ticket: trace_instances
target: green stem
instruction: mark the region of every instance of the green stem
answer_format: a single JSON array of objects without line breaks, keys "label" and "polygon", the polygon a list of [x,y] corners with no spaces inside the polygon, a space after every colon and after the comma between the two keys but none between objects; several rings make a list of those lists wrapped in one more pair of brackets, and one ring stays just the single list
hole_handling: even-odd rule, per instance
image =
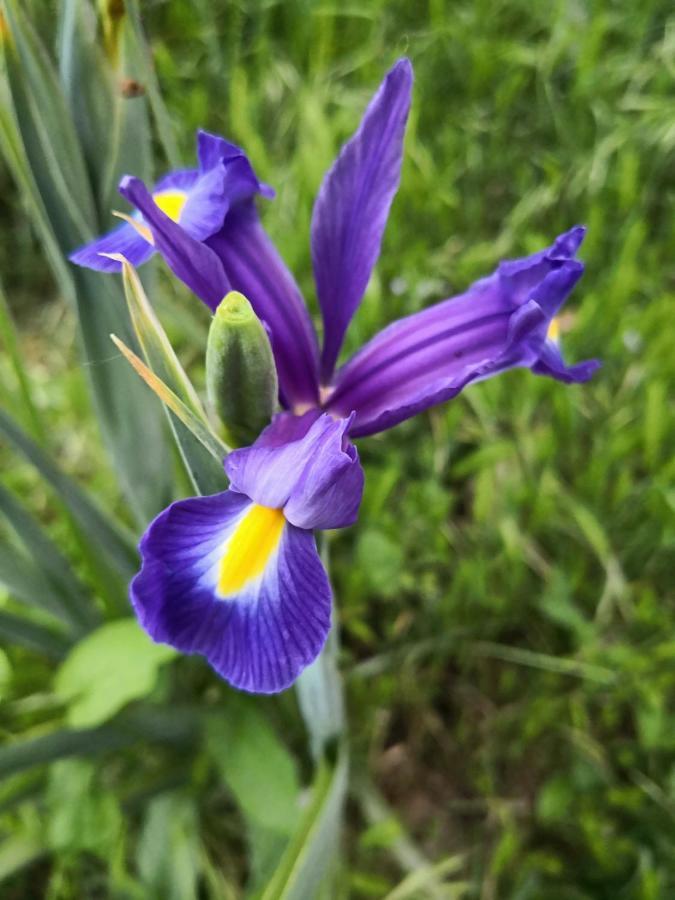
[{"label": "green stem", "polygon": [[[299,706],[309,735],[312,754],[317,763],[324,757],[328,747],[339,740],[343,743],[346,736],[346,722],[344,710],[344,693],[342,677],[339,672],[337,662],[339,650],[339,634],[334,605],[333,614],[333,624],[324,648],[315,662],[302,673],[296,684]],[[328,540],[324,534],[319,537],[320,554],[325,568],[329,572]]]}]

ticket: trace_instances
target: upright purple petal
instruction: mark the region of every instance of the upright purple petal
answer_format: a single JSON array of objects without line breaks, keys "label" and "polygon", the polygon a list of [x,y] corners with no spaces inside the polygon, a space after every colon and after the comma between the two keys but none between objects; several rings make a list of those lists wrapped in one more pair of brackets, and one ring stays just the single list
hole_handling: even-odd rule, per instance
[{"label": "upright purple petal", "polygon": [[[308,529],[321,529],[345,527],[355,522],[363,490],[363,473],[356,450],[346,437],[351,419],[336,421],[324,414],[312,424],[302,438],[280,445],[268,440],[265,432],[254,446],[232,452],[224,464],[233,489],[250,497],[254,502],[266,507],[282,508],[288,521],[298,527]],[[277,424],[273,423],[265,430],[276,436]]]},{"label": "upright purple petal", "polygon": [[225,220],[223,228],[205,242],[218,254],[233,289],[239,291],[249,299],[257,316],[267,324],[277,366],[281,391],[285,403],[299,412],[318,403],[318,350],[315,332],[308,312],[296,283],[261,225],[253,201],[246,201],[233,208]]},{"label": "upright purple petal", "polygon": [[120,193],[142,213],[145,222],[151,230],[156,248],[162,255],[176,276],[180,279],[213,311],[231,288],[224,270],[216,254],[203,243],[193,238],[177,223],[172,220],[159,209],[146,187],[140,179],[126,176],[120,184]]},{"label": "upright purple petal", "polygon": [[410,61],[401,58],[390,70],[368,107],[357,132],[344,147],[323,181],[314,208],[311,231],[312,256],[315,279],[324,322],[324,342],[321,361],[322,383],[330,382],[347,327],[359,304],[378,256],[390,207],[399,184],[404,133],[409,110],[413,75]]},{"label": "upright purple petal", "polygon": [[343,417],[353,411],[356,415],[349,433],[355,437],[383,431],[431,406],[450,399],[469,384],[516,366],[528,366],[536,372],[565,380],[576,380],[592,371],[592,362],[568,370],[559,356],[553,354],[546,334],[551,320],[583,273],[582,263],[568,257],[577,250],[579,232],[575,230],[564,235],[549,249],[520,260],[502,263],[494,274],[477,282],[464,293],[390,325],[363,347],[338,373],[334,390],[325,404],[326,411]]},{"label": "upright purple petal", "polygon": [[262,525],[274,511],[257,509],[246,496],[228,491],[220,494],[178,501],[158,516],[149,527],[140,544],[143,567],[130,586],[131,600],[140,622],[154,640],[167,643],[186,653],[200,653],[220,675],[241,690],[270,694],[287,688],[320,652],[330,627],[331,593],[327,577],[319,558],[313,535],[281,520],[264,551],[261,570],[256,569],[255,548],[243,545],[243,552],[253,553],[249,577],[237,577],[236,591],[223,582],[223,566],[243,529],[247,515],[262,515]]}]

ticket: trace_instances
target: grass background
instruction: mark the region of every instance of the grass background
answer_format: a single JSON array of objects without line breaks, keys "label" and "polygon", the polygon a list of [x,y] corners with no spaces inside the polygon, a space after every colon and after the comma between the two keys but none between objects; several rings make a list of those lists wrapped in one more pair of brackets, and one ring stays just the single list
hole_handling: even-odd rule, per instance
[{"label": "grass background", "polygon": [[[161,86],[187,163],[192,160],[194,130],[203,125],[245,146],[260,176],[278,188],[278,198],[264,207],[263,218],[315,312],[308,241],[311,206],[322,176],[388,66],[401,54],[410,55],[417,73],[401,188],[392,210],[380,263],[349,335],[346,353],[395,318],[459,291],[505,257],[534,251],[577,221],[590,227],[581,255],[588,269],[566,309],[564,343],[570,361],[598,355],[605,365],[590,385],[571,389],[518,370],[472,388],[451,403],[359,445],[368,483],[358,526],[332,540],[333,576],[339,604],[353,752],[353,790],[338,896],[385,897],[401,879],[401,842],[410,840],[432,862],[460,855],[447,896],[523,900],[653,900],[675,896],[675,605],[675,521],[672,327],[675,299],[673,254],[675,21],[666,2],[471,2],[265,3],[175,0],[143,6]],[[236,896],[248,865],[237,811],[198,756],[187,768],[177,750],[153,761],[139,750],[96,756],[88,784],[104,805],[124,801],[124,824],[100,811],[93,821],[113,822],[110,842],[87,847],[58,820],[64,775],[46,775],[29,807],[3,825],[5,832],[33,816],[51,827],[51,853],[7,881],[6,897],[197,896],[156,888],[141,857],[149,826],[136,795],[178,788],[183,805],[165,810],[173,822],[171,853],[203,875],[203,852],[213,861],[221,886],[208,896]],[[37,398],[61,464],[111,506],[121,505],[97,435],[74,339],[74,323],[60,302],[9,177],[2,171],[0,259]],[[6,681],[3,729],[9,734],[50,720],[49,667],[24,651]],[[207,317],[192,298],[165,279],[159,314],[199,385]],[[64,542],[67,531],[40,484],[2,449],[3,478]],[[183,659],[165,702],[227,694],[199,661]],[[302,758],[300,728],[290,695],[261,703]],[[19,396],[4,358],[0,368],[11,405]],[[436,896],[423,887],[401,896]]]}]

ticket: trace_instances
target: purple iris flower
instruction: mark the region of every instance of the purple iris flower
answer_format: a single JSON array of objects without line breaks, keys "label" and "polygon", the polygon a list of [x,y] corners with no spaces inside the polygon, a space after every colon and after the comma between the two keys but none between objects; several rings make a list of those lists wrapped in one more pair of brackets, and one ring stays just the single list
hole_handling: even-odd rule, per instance
[{"label": "purple iris flower", "polygon": [[[221,229],[225,217],[233,205],[258,192],[269,198],[275,196],[272,189],[258,181],[248,160],[239,148],[219,137],[200,130],[197,136],[198,169],[177,170],[161,178],[153,188],[152,197],[158,208],[173,221],[179,223],[188,235],[196,240],[204,240]],[[122,264],[110,258],[105,254],[121,254],[136,267],[149,260],[156,251],[152,234],[138,212],[124,217],[126,222],[105,235],[80,248],[69,257],[71,261],[82,266],[106,272],[119,272]]]},{"label": "purple iris flower", "polygon": [[321,352],[307,308],[296,284],[261,225],[254,203],[255,193],[264,193],[248,165],[250,190],[225,201],[221,227],[202,240],[167,214],[138,178],[125,177],[119,191],[139,210],[168,266],[213,310],[231,288],[245,294],[269,330],[279,375],[281,404],[294,415],[312,409],[340,417],[355,412],[350,436],[359,437],[379,432],[456,395],[467,385],[519,365],[566,382],[585,382],[599,366],[595,360],[568,367],[549,331],[555,316],[583,272],[583,264],[574,258],[585,232],[578,226],[557,238],[551,247],[521,259],[502,262],[493,274],[474,283],[463,293],[388,326],[336,371],[336,365],[346,330],[360,302],[377,259],[389,210],[399,183],[404,134],[411,98],[412,66],[405,58],[392,67],[369,105],[361,123],[325,177],[314,207],[311,231],[313,270],[324,327]]},{"label": "purple iris flower", "polygon": [[[277,368],[283,410],[252,447],[233,452],[224,464],[232,486],[222,494],[178,501],[153,520],[140,544],[143,566],[131,585],[131,597],[139,619],[151,636],[184,651],[204,654],[217,672],[240,689],[268,693],[286,688],[319,653],[330,626],[330,587],[316,550],[312,530],[347,526],[355,520],[363,487],[363,475],[356,451],[348,439],[380,432],[459,393],[466,385],[518,366],[567,382],[587,381],[599,365],[594,359],[568,367],[558,345],[556,315],[584,271],[575,256],[585,232],[578,226],[559,236],[550,247],[521,259],[501,262],[495,271],[460,294],[389,325],[336,370],[346,330],[359,305],[376,262],[390,207],[399,184],[404,134],[411,99],[412,67],[406,58],[394,64],[369,105],[359,127],[325,177],[314,208],[311,231],[313,271],[324,325],[322,350],[297,285],[260,223],[254,196],[271,192],[258,180],[242,150],[215,136],[199,133],[199,171],[169,175],[150,192],[140,179],[126,176],[119,190],[136,208],[136,220],[74,254],[72,261],[108,271],[118,267],[100,253],[120,252],[138,265],[157,249],[175,274],[214,311],[230,289],[244,293],[268,328]],[[180,203],[164,199],[165,190],[184,191]]]},{"label": "purple iris flower", "polygon": [[337,421],[322,414],[297,441],[279,436],[271,425],[251,447],[232,452],[224,464],[231,488],[216,495],[191,498],[173,503],[152,522],[141,541],[142,568],[131,584],[131,598],[139,620],[154,640],[169,643],[183,652],[203,654],[216,672],[240,689],[262,693],[277,692],[289,686],[321,650],[331,625],[331,589],[316,548],[313,529],[341,528],[355,522],[363,489],[363,473],[355,447],[345,438],[350,419]]}]

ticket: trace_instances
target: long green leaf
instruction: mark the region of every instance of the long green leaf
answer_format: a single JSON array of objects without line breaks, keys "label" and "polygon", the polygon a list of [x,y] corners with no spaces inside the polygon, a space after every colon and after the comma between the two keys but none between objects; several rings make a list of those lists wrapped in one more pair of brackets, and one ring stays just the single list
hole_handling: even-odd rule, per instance
[{"label": "long green leaf", "polygon": [[107,557],[123,577],[129,577],[135,572],[137,565],[133,537],[102,512],[93,500],[89,498],[75,482],[58,469],[48,456],[40,449],[4,411],[0,410],[0,434],[14,446],[39,472],[56,491],[91,542],[102,556]]},{"label": "long green leaf", "polygon": [[44,431],[33,399],[28,376],[23,361],[11,312],[0,280],[0,339],[10,359],[18,384],[20,401],[34,436],[39,440],[44,440]]},{"label": "long green leaf", "polygon": [[41,571],[34,566],[29,558],[22,553],[15,547],[5,541],[0,544],[0,584],[16,599],[30,606],[34,606],[47,612],[59,620],[67,619],[67,613],[64,609],[59,595],[48,582]]},{"label": "long green leaf", "polygon": [[141,741],[153,741],[184,746],[193,744],[200,736],[200,718],[192,709],[173,709],[139,705],[136,709],[125,711],[112,722],[97,728],[78,730],[61,729],[32,739],[16,741],[0,748],[0,778],[63,758],[74,756],[87,756],[102,752],[121,749]]},{"label": "long green leaf", "polygon": [[23,508],[13,495],[0,485],[0,510],[23,543],[35,569],[42,572],[44,577],[57,591],[62,611],[70,622],[80,630],[85,630],[95,624],[98,619],[90,596],[54,543],[47,536],[37,523]]},{"label": "long green leaf", "polygon": [[0,635],[5,642],[22,646],[39,652],[50,658],[58,660],[64,657],[68,650],[70,643],[66,637],[50,629],[4,611],[0,610]]},{"label": "long green leaf", "polygon": [[[312,752],[315,760],[320,761],[328,745],[338,739],[344,732],[345,720],[342,679],[337,664],[339,641],[338,626],[334,625],[322,650],[317,659],[303,671],[295,686],[301,712],[309,735]],[[327,573],[330,569],[328,535],[322,534],[319,540],[321,558]]]},{"label": "long green leaf", "polygon": [[168,409],[188,428],[191,433],[212,455],[217,460],[221,461],[227,456],[229,449],[201,418],[197,415],[160,379],[115,335],[111,335],[111,339],[138,374]]},{"label": "long green leaf", "polygon": [[144,35],[139,7],[137,0],[127,0],[127,10],[130,19],[139,69],[139,77],[144,87],[147,92],[156,127],[168,162],[171,168],[178,168],[180,164],[180,159],[174,135],[174,129],[162,98],[152,61],[150,50]]},{"label": "long green leaf", "polygon": [[29,129],[32,140],[25,148],[43,195],[54,198],[53,206],[63,209],[71,219],[73,231],[71,237],[85,237],[97,227],[96,213],[84,159],[74,126],[53,65],[33,28],[22,13],[17,0],[4,0],[3,6],[10,35],[6,50],[7,71],[15,98],[15,106],[22,133]]},{"label": "long green leaf", "polygon": [[[112,330],[134,343],[120,287],[113,280],[96,273],[66,265],[64,257],[78,245],[91,238],[101,226],[93,209],[87,172],[56,72],[39,40],[19,10],[16,0],[4,0],[11,36],[5,47],[8,100],[0,111],[0,136],[2,149],[20,187],[29,200],[31,212],[64,296],[76,306],[85,358],[96,410],[109,454],[118,473],[122,489],[139,522],[143,524],[169,502],[171,469],[161,410],[145,396],[127,369],[109,354],[108,335]],[[137,452],[141,443],[145,452]]]},{"label": "long green leaf", "polygon": [[[183,402],[208,429],[208,419],[196,392],[180,363],[162,326],[154,312],[135,269],[124,258],[120,257],[123,267],[123,279],[131,321],[149,367]],[[167,409],[173,433],[187,471],[197,491],[201,494],[211,494],[226,489],[227,483],[221,460],[217,460],[176,416]]]},{"label": "long green leaf", "polygon": [[318,896],[319,887],[329,873],[339,845],[340,830],[348,777],[348,759],[344,746],[339,752],[337,761],[333,766],[325,761],[320,764],[313,784],[311,801],[275,872],[261,896],[261,900],[302,900]]}]

